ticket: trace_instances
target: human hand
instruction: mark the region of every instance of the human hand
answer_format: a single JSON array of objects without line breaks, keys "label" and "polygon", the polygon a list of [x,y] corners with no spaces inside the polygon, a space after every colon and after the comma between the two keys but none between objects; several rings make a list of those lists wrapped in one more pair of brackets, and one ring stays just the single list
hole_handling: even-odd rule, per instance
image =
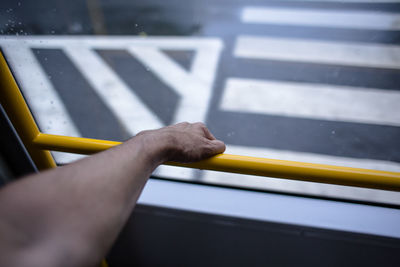
[{"label": "human hand", "polygon": [[203,123],[191,123],[183,122],[156,130],[144,131],[138,134],[138,136],[145,136],[150,144],[157,144],[162,147],[161,153],[163,157],[162,161],[191,162],[198,161],[207,158],[225,151],[225,145],[222,141],[218,140],[214,137]]}]

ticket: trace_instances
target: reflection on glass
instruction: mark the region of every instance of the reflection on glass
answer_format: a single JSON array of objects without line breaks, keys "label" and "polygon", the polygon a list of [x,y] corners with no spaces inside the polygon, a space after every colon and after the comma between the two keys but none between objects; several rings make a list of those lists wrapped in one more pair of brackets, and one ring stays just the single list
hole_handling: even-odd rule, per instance
[{"label": "reflection on glass", "polygon": [[[370,4],[329,1],[322,5],[316,2],[260,2],[258,6],[250,6],[244,1],[205,1],[193,0],[184,2],[147,0],[125,1],[90,0],[71,3],[66,1],[17,1],[5,0],[0,3],[0,45],[9,62],[42,131],[49,133],[115,140],[124,140],[144,129],[155,128],[185,120],[205,122],[214,134],[228,144],[227,153],[400,172],[400,114],[398,106],[400,99],[400,48],[398,41],[400,34],[400,4],[394,2]],[[261,189],[397,203],[400,199],[397,193],[386,192],[211,172],[205,172],[162,166],[154,175],[165,177]],[[55,154],[58,163],[67,163],[77,157],[73,155]]]}]

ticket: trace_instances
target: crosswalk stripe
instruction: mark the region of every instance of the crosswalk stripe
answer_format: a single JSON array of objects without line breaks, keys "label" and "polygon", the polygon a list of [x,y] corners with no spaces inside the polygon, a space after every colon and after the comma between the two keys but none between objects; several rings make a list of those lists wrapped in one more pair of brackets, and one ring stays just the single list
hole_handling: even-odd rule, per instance
[{"label": "crosswalk stripe", "polygon": [[[7,43],[17,40],[35,48],[52,48],[63,49],[71,57],[75,56],[75,63],[88,79],[94,88],[101,91],[100,95],[104,94],[104,103],[114,102],[109,106],[114,106],[115,110],[122,118],[130,115],[124,115],[115,98],[107,100],[106,94],[110,94],[107,88],[101,88],[109,81],[119,85],[114,91],[124,91],[121,96],[121,103],[128,103],[122,95],[129,95],[127,85],[107,66],[89,49],[126,49],[154,73],[161,80],[178,92],[183,97],[173,122],[188,121],[204,121],[207,110],[220,53],[223,46],[221,40],[217,38],[177,37],[152,37],[146,38],[127,36],[106,37],[102,36],[55,36],[31,36],[29,37],[6,37],[0,41]],[[162,52],[161,49],[170,49],[174,50],[189,49],[196,51],[190,73],[186,71]],[[144,118],[150,129],[157,125],[154,116],[147,114]],[[144,107],[141,101],[137,99],[137,106]],[[128,98],[137,98],[132,92]],[[107,76],[99,75],[100,72]],[[145,112],[141,107],[140,112]],[[141,129],[148,126],[144,125]]]},{"label": "crosswalk stripe", "polygon": [[98,95],[110,109],[116,115],[131,134],[135,134],[143,130],[159,128],[163,126],[162,122],[155,116],[129,88],[102,60],[98,54],[89,48],[79,46],[81,47],[65,47],[64,50],[67,55],[86,78]]},{"label": "crosswalk stripe", "polygon": [[[129,50],[132,54],[153,72],[161,80],[172,88],[181,96],[181,100],[177,108],[179,110],[175,113],[180,117],[174,117],[174,122],[185,120],[197,120],[204,121],[204,116],[206,109],[203,105],[208,103],[208,101],[211,90],[202,90],[201,85],[194,79],[190,73],[185,70],[179,65],[159,50],[151,47],[130,47]],[[199,105],[204,107],[200,109]]]},{"label": "crosswalk stripe", "polygon": [[244,8],[241,15],[241,20],[246,23],[269,24],[280,24],[285,25],[308,26],[329,27],[340,28],[365,29],[388,30],[400,30],[400,15],[395,13],[388,13],[376,11],[335,10],[317,9],[284,8],[274,7],[249,7]]},{"label": "crosswalk stripe", "polygon": [[220,38],[210,37],[175,37],[155,36],[149,37],[127,36],[97,36],[85,35],[79,36],[75,35],[62,35],[58,36],[50,35],[39,35],[35,36],[1,36],[0,41],[3,44],[17,41],[22,42],[27,46],[34,48],[60,48],[73,46],[76,47],[82,46],[89,47],[93,49],[124,49],[131,46],[154,47],[165,49],[179,50],[192,49],[207,47],[211,49],[216,48],[221,48],[222,44]]},{"label": "crosswalk stripe", "polygon": [[279,115],[327,120],[385,125],[400,126],[400,113],[398,109],[400,101],[400,92],[394,91],[376,89],[358,88],[320,84],[299,83],[278,81],[256,80],[250,79],[228,78],[221,104],[222,109],[232,111]]},{"label": "crosswalk stripe", "polygon": [[368,67],[387,68],[400,69],[400,46],[379,44],[352,43],[334,42],[288,38],[259,37],[253,36],[239,36],[234,50],[234,56],[238,57],[258,59],[264,59],[307,62]]},{"label": "crosswalk stripe", "polygon": [[[32,50],[20,43],[16,42],[1,46],[11,66],[22,91],[41,130],[46,133],[80,137],[79,132],[67,111],[62,101],[33,54]],[[67,163],[81,158],[81,156],[76,154],[53,152],[53,155],[58,163]]]},{"label": "crosswalk stripe", "polygon": [[138,47],[132,46],[127,50],[152,71],[157,77],[176,91],[181,97],[174,120],[174,122],[189,121],[205,121],[205,115],[208,109],[209,100],[211,96],[212,86],[219,56],[219,47],[214,47],[210,49],[204,48],[197,49],[194,57],[192,70],[189,72],[183,69],[182,67],[159,50],[154,47]]}]

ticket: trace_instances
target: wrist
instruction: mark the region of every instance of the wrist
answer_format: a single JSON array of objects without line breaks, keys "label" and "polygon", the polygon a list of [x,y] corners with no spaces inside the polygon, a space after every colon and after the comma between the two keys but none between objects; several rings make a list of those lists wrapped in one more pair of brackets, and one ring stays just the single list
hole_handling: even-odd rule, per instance
[{"label": "wrist", "polygon": [[146,155],[148,159],[158,166],[158,165],[162,164],[167,161],[168,161],[170,152],[171,151],[170,144],[171,144],[170,137],[167,133],[160,132],[156,130],[146,130],[148,131],[143,131],[139,133],[133,138],[129,141],[135,142],[135,145],[140,145],[143,155]]}]

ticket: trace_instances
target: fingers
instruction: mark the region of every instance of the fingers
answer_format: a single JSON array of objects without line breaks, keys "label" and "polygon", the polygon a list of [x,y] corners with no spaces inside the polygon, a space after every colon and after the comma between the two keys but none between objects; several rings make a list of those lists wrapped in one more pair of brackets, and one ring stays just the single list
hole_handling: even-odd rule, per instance
[{"label": "fingers", "polygon": [[198,123],[194,123],[193,126],[200,128],[200,129],[206,138],[210,140],[216,140],[216,139],[213,134],[209,131],[205,124],[201,122],[196,122]]},{"label": "fingers", "polygon": [[211,156],[222,153],[225,151],[226,147],[224,143],[224,142],[221,141],[216,139],[214,136],[203,123],[199,123],[198,125],[200,126],[203,131],[204,135],[209,141],[209,143],[211,147],[209,156]]},{"label": "fingers", "polygon": [[199,147],[199,153],[200,151],[199,158],[195,161],[200,160],[206,159],[208,158],[224,152],[225,150],[225,145],[222,141],[216,140],[209,140],[207,143],[202,146]]},{"label": "fingers", "polygon": [[225,144],[223,144],[225,143],[219,140],[212,140],[211,142],[213,146],[213,153],[215,154],[219,154],[224,152],[226,148]]},{"label": "fingers", "polygon": [[193,126],[201,130],[201,132],[206,139],[208,139],[206,148],[202,158],[214,156],[214,155],[219,154],[224,152],[226,148],[224,142],[217,140],[214,136],[208,129],[204,123],[198,122],[199,123],[194,123]]},{"label": "fingers", "polygon": [[207,128],[202,122],[194,123],[183,122],[167,127],[164,129],[169,137],[168,146],[169,151],[167,160],[182,162],[192,162],[202,160],[225,151],[225,144],[221,141],[216,139],[212,133]]},{"label": "fingers", "polygon": [[210,140],[216,140],[216,139],[213,134],[209,131],[207,127],[203,126],[205,127],[202,128],[206,138]]}]

